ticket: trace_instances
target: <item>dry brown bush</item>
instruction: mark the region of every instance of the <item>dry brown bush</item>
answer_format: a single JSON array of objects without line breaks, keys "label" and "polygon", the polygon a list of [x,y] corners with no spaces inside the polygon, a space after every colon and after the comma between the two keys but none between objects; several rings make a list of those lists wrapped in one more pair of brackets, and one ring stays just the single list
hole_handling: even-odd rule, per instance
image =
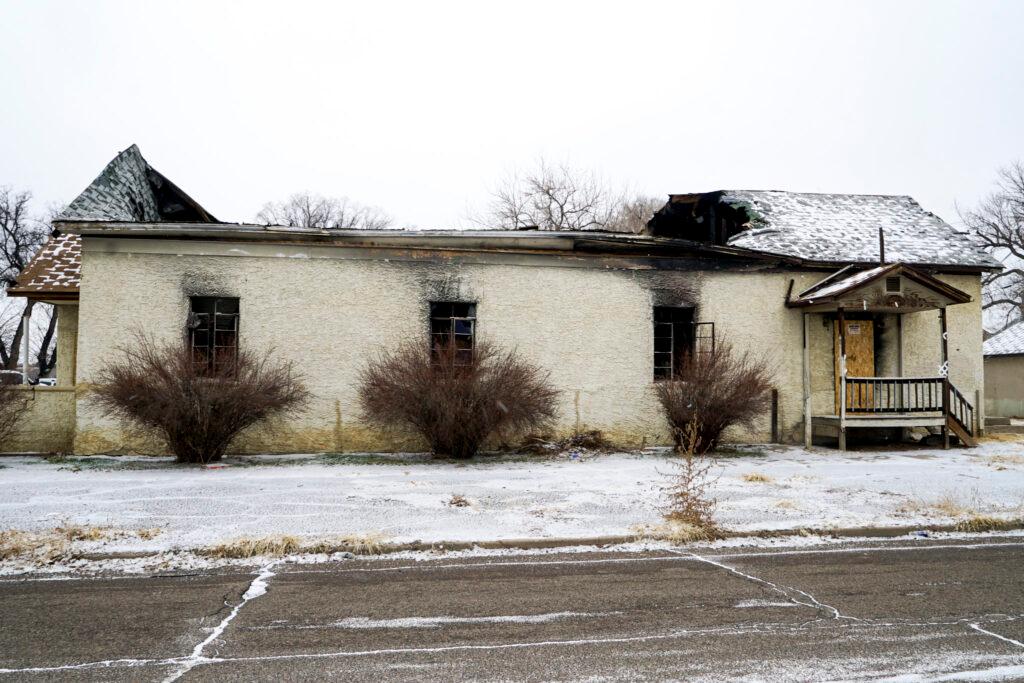
[{"label": "dry brown bush", "polygon": [[503,351],[484,343],[477,346],[469,363],[459,365],[453,348],[437,348],[433,354],[423,342],[407,342],[393,352],[386,352],[364,369],[360,377],[359,398],[363,416],[367,422],[381,427],[411,429],[424,437],[435,454],[463,458],[473,456],[490,435],[504,437],[547,428],[556,416],[557,392],[550,382],[547,372],[520,357],[515,350]]},{"label": "dry brown bush", "polygon": [[656,383],[655,390],[671,429],[677,450],[681,450],[685,433],[691,424],[697,425],[700,448],[699,454],[716,449],[725,429],[732,426],[750,426],[769,409],[771,400],[772,374],[767,363],[746,352],[737,354],[727,342],[720,342],[712,352],[687,355],[681,361],[674,378]]},{"label": "dry brown bush", "polygon": [[216,371],[194,362],[191,351],[183,344],[160,346],[140,335],[133,345],[121,348],[118,357],[101,370],[95,392],[96,400],[106,413],[155,431],[164,438],[180,463],[207,463],[220,460],[235,437],[246,428],[274,417],[297,413],[308,401],[311,396],[289,362],[276,362],[269,351],[259,355],[243,351],[238,352],[235,363]]}]

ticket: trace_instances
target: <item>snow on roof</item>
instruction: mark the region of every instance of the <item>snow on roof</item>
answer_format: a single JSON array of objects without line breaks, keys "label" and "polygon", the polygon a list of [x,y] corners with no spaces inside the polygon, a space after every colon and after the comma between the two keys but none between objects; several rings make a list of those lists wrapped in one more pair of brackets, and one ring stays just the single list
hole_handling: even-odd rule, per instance
[{"label": "snow on roof", "polygon": [[19,276],[16,285],[8,290],[8,294],[21,296],[75,294],[79,292],[81,273],[81,237],[75,234],[56,234],[46,243],[24,271]]},{"label": "snow on roof", "polygon": [[818,299],[827,297],[853,288],[875,277],[884,271],[893,269],[895,264],[883,265],[863,271],[837,281],[814,291],[806,298]]},{"label": "snow on roof", "polygon": [[827,194],[770,191],[726,190],[720,202],[745,210],[750,219],[749,227],[730,239],[728,245],[770,253],[818,261],[842,263],[879,262],[879,227],[884,229],[886,258],[888,262],[976,267],[1000,267],[999,263],[968,234],[955,229],[937,216],[925,210],[910,196]]},{"label": "snow on roof", "polygon": [[983,355],[988,356],[1009,355],[1024,354],[1024,321],[1021,321],[986,340],[983,345]]}]

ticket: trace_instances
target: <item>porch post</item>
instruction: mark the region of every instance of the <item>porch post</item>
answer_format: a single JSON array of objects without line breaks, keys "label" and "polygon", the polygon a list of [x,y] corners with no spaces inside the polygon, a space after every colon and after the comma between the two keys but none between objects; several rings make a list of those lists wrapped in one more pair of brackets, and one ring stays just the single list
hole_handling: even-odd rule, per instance
[{"label": "porch post", "polygon": [[941,359],[940,376],[949,377],[948,354],[948,341],[947,326],[946,309],[944,306],[939,309],[939,314],[941,337]]},{"label": "porch post", "polygon": [[903,328],[903,313],[897,313],[897,376],[902,377],[904,373],[904,351]]},{"label": "porch post", "polygon": [[839,326],[840,352],[840,360],[839,364],[840,374],[840,404],[838,444],[839,450],[846,451],[846,425],[845,421],[846,411],[846,386],[845,382],[847,374],[846,363],[846,343],[845,316],[843,306],[837,309],[838,315],[837,322]]},{"label": "porch post", "polygon": [[813,430],[811,408],[810,367],[809,338],[809,314],[804,312],[802,316],[803,330],[803,347],[802,351],[803,363],[803,391],[804,413],[804,442],[806,448],[811,448],[813,439]]},{"label": "porch post", "polygon": [[27,385],[30,384],[29,374],[30,358],[29,360],[30,346],[30,329],[31,307],[27,307],[22,318],[22,351],[21,349],[22,360],[23,384]]},{"label": "porch post", "polygon": [[941,430],[944,449],[948,449],[950,442],[948,423],[950,399],[949,380],[948,345],[946,310],[945,305],[939,309],[939,315],[941,338],[941,357],[940,374],[943,378],[943,393],[942,397],[943,423]]}]

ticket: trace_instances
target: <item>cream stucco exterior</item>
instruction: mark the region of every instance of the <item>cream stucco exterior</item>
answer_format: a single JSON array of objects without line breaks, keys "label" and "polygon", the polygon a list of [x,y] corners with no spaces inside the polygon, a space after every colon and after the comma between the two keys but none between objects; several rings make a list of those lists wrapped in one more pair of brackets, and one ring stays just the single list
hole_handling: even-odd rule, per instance
[{"label": "cream stucco exterior", "polygon": [[[87,391],[97,372],[137,331],[169,343],[183,334],[189,296],[232,296],[241,299],[240,337],[243,347],[273,350],[300,367],[316,399],[302,417],[245,434],[236,451],[335,451],[423,448],[414,438],[366,429],[358,415],[356,386],[359,369],[378,351],[408,337],[426,337],[428,302],[442,300],[476,301],[479,338],[515,348],[548,370],[561,393],[559,432],[599,428],[612,440],[626,446],[666,444],[669,438],[653,393],[653,305],[696,305],[698,320],[715,322],[717,339],[768,358],[774,368],[779,397],[779,433],[786,442],[803,439],[803,312],[783,305],[792,279],[797,292],[822,278],[822,271],[766,269],[659,269],[620,258],[554,254],[436,253],[314,245],[87,237],[83,243],[82,279],[77,330],[77,404],[74,408],[74,452],[158,452],[162,445],[99,414]],[[971,295],[973,302],[948,308],[950,371],[954,383],[972,400],[984,387],[981,346],[980,279],[978,275],[940,275],[941,279]],[[936,375],[940,361],[939,322],[935,311],[903,315],[903,375]],[[832,321],[829,315],[810,314],[811,398],[815,414],[832,412],[834,387]],[[880,364],[887,369],[897,367],[896,316],[885,315]],[[768,413],[751,433],[732,432],[733,439],[768,441],[771,428]]]}]

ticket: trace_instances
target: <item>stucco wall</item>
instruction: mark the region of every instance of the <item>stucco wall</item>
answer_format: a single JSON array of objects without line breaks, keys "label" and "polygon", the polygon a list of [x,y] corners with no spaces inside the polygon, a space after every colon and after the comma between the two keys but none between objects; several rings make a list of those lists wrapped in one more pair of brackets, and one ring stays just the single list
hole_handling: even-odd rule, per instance
[{"label": "stucco wall", "polygon": [[[821,273],[629,270],[620,261],[467,255],[449,259],[423,258],[411,253],[384,255],[343,248],[86,239],[79,323],[78,380],[86,385],[136,329],[167,343],[181,336],[190,295],[238,296],[241,301],[241,341],[248,348],[270,348],[299,364],[316,399],[304,417],[246,435],[236,448],[242,451],[327,451],[423,448],[415,439],[369,430],[359,420],[355,389],[359,369],[377,350],[409,336],[425,337],[429,300],[476,300],[479,338],[514,347],[550,371],[561,392],[559,432],[596,427],[624,446],[669,442],[652,389],[652,306],[697,303],[699,321],[715,321],[718,338],[765,357],[773,364],[779,389],[781,434],[788,440],[798,440],[802,421],[801,314],[782,305],[791,277],[797,291],[821,278]],[[79,395],[76,452],[159,451],[159,443],[129,433],[96,412],[86,391]],[[811,327],[816,405],[832,398],[831,329],[817,316]],[[745,440],[768,440],[770,427],[767,413],[751,433],[735,432],[727,436]],[[965,320],[951,313],[951,339]],[[976,346],[980,382],[980,331]]]},{"label": "stucco wall", "polygon": [[986,414],[993,416],[1010,417],[1024,417],[1024,356],[989,356],[984,359],[984,370],[986,393]]},{"label": "stucco wall", "polygon": [[18,453],[31,452],[46,453],[57,452],[66,453],[72,451],[75,425],[75,395],[73,387],[25,387],[19,386],[14,389],[26,399],[26,408],[19,420],[16,431],[9,443],[0,445],[1,452]]}]

